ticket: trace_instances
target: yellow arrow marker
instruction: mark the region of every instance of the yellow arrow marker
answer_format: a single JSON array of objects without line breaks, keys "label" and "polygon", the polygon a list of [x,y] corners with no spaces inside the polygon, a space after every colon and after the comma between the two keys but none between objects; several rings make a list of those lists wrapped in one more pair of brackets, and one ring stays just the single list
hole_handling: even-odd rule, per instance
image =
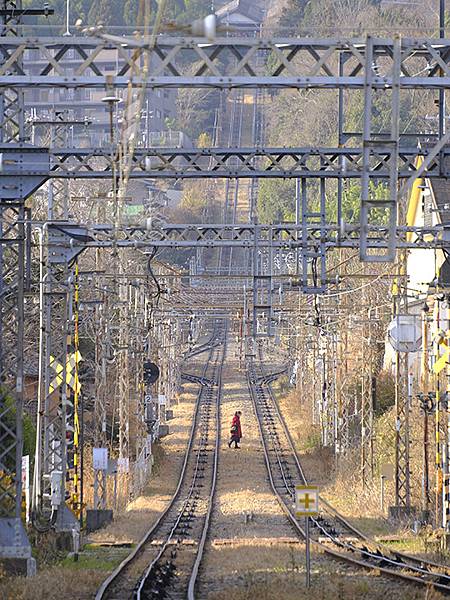
[{"label": "yellow arrow marker", "polygon": [[447,364],[448,358],[449,360],[450,351],[446,351],[433,366],[433,372],[437,374],[438,374],[444,369]]},{"label": "yellow arrow marker", "polygon": [[[73,376],[73,371],[77,363],[81,362],[83,358],[80,352],[76,351],[67,357],[66,364],[66,384],[79,394],[81,388],[78,376]],[[64,370],[62,364],[52,356],[50,356],[50,366],[56,372],[56,376],[49,386],[49,394],[53,393],[63,382],[63,372]]]}]

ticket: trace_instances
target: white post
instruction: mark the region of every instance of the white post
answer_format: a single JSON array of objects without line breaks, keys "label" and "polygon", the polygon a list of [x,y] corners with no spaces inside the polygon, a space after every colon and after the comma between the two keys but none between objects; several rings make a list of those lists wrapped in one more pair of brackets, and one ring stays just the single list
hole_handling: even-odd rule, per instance
[{"label": "white post", "polygon": [[67,36],[71,36],[70,28],[70,0],[66,0],[66,30],[64,34],[62,35]]},{"label": "white post", "polygon": [[310,562],[310,544],[309,521],[309,516],[305,516],[305,535],[306,549],[305,553],[306,557],[306,588],[310,588],[311,583],[310,581],[311,577],[311,573],[310,571],[311,567]]}]

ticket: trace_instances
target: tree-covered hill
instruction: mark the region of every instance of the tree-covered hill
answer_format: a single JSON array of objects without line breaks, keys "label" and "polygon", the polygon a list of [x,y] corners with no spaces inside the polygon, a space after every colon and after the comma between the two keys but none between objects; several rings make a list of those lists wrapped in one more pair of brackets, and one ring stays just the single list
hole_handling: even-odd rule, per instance
[{"label": "tree-covered hill", "polygon": [[408,1],[403,2],[384,0],[287,0],[280,5],[278,26],[282,29],[301,33],[315,30],[318,34],[342,34],[347,35],[369,31],[380,33],[384,31],[411,31],[426,30],[430,32],[437,31],[439,15],[439,0],[424,0],[420,2]]},{"label": "tree-covered hill", "polygon": [[[92,25],[101,23],[107,26],[127,26],[132,27],[136,25],[138,17],[139,7],[142,1],[151,5],[151,12],[155,15],[159,4],[156,0],[70,0],[71,24],[81,17],[84,24]],[[210,0],[168,0],[163,3],[163,18],[165,22],[176,21],[181,23],[191,21],[197,17],[204,16],[210,12],[211,6]],[[43,17],[38,19],[41,25],[50,25],[61,24],[65,22],[66,8],[66,0],[49,0],[48,5],[55,10],[55,14],[47,18]],[[34,0],[25,0],[24,5],[35,6]]]},{"label": "tree-covered hill", "polygon": [[[271,27],[292,35],[299,35],[339,37],[363,36],[370,32],[391,36],[395,34],[416,36],[419,31],[429,36],[438,29],[438,0],[424,0],[420,4],[413,2],[402,5],[374,0],[278,0],[277,11],[272,11]],[[338,142],[338,93],[334,90],[283,90],[273,95],[268,101],[266,112],[266,145],[283,146],[288,139],[291,146],[310,146],[335,147]],[[415,91],[401,95],[400,118],[400,134],[429,133],[437,126],[436,91]],[[258,213],[261,222],[279,222],[293,219],[295,212],[295,183],[291,181],[264,180],[259,186]],[[344,94],[344,132],[362,132],[363,92],[346,90]],[[373,132],[389,134],[391,117],[390,95],[384,91],[374,96],[372,115]],[[357,182],[345,185],[343,203],[345,216],[349,222],[359,219],[360,189]],[[336,187],[333,182],[328,182],[326,188],[328,217],[333,219],[336,202]],[[313,203],[318,203],[318,192],[313,188],[310,193]],[[348,145],[360,144],[356,139],[346,141]],[[374,188],[373,194],[382,194],[381,183],[378,190]]]}]

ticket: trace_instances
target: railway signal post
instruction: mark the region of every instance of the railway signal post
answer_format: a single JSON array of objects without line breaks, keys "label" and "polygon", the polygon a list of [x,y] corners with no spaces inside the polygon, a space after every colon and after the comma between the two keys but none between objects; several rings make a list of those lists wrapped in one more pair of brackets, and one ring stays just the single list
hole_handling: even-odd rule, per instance
[{"label": "railway signal post", "polygon": [[297,485],[296,488],[295,502],[296,506],[296,517],[305,517],[305,545],[306,567],[306,588],[310,587],[311,574],[310,555],[310,545],[309,522],[309,517],[318,517],[319,494],[317,486],[303,485]]}]

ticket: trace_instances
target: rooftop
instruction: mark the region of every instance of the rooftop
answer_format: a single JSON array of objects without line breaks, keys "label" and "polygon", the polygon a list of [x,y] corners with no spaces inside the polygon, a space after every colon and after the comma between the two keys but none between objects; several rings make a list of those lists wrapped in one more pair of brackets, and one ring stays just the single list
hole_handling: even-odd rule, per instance
[{"label": "rooftop", "polygon": [[[245,22],[249,20],[255,23],[261,23],[263,18],[263,11],[261,7],[257,5],[254,0],[232,0],[216,10],[216,14],[219,18],[225,21],[228,15],[238,14],[245,18]],[[235,21],[238,19],[232,19]]]}]

